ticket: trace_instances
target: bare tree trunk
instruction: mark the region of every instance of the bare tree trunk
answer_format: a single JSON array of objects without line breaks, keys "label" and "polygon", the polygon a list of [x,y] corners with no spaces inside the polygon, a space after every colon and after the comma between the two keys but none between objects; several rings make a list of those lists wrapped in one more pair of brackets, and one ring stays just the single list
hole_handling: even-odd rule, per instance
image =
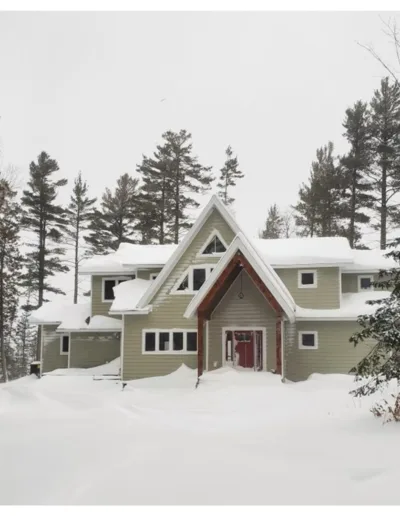
[{"label": "bare tree trunk", "polygon": [[178,165],[176,178],[175,193],[175,212],[174,233],[174,243],[177,244],[179,243],[179,226],[180,218],[179,214],[180,200],[180,182],[179,169],[179,165]]},{"label": "bare tree trunk", "polygon": [[355,241],[355,232],[356,198],[357,185],[356,178],[356,171],[353,171],[352,180],[351,194],[350,209],[350,214],[349,235],[349,239],[350,247],[354,249]]},{"label": "bare tree trunk", "polygon": [[381,195],[381,199],[380,234],[380,249],[386,249],[387,231],[387,174],[386,163],[384,163],[382,167],[382,178]]},{"label": "bare tree trunk", "polygon": [[76,228],[75,245],[74,267],[74,295],[73,300],[74,304],[77,304],[78,300],[78,280],[79,258],[79,221]]},{"label": "bare tree trunk", "polygon": [[4,260],[2,256],[0,263],[0,341],[1,355],[2,369],[3,381],[6,382],[8,381],[7,367],[7,363],[5,346],[4,323],[4,281],[3,277],[4,271]]}]

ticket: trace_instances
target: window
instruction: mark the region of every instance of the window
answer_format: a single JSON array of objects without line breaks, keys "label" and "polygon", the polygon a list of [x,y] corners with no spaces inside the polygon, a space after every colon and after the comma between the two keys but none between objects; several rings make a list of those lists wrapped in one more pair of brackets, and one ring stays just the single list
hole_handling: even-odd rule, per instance
[{"label": "window", "polygon": [[143,343],[142,352],[145,354],[186,354],[197,353],[197,331],[191,330],[174,329],[172,330],[143,330]]},{"label": "window", "polygon": [[150,273],[150,280],[155,280],[157,278],[158,274],[159,273]]},{"label": "window", "polygon": [[366,275],[362,276],[358,276],[358,290],[360,291],[373,290],[373,282],[374,280],[373,275]]},{"label": "window", "polygon": [[300,331],[299,334],[299,348],[302,349],[318,349],[318,333],[316,332],[304,332]]},{"label": "window", "polygon": [[69,353],[69,342],[70,338],[69,335],[61,335],[60,340],[60,353],[61,355],[65,355]]},{"label": "window", "polygon": [[103,302],[112,301],[115,299],[114,292],[114,287],[126,281],[133,279],[135,279],[135,275],[131,277],[115,278],[103,278],[102,299]]},{"label": "window", "polygon": [[210,240],[203,249],[200,254],[204,255],[223,254],[226,250],[226,245],[223,243],[219,233],[217,234],[214,233],[214,237],[213,235]]},{"label": "window", "polygon": [[214,269],[214,265],[210,265],[198,265],[191,267],[186,271],[184,276],[180,278],[176,286],[172,289],[172,293],[187,293],[191,294],[198,291],[206,281]]},{"label": "window", "polygon": [[314,270],[299,270],[298,273],[298,287],[301,288],[316,288],[317,286],[317,272]]}]

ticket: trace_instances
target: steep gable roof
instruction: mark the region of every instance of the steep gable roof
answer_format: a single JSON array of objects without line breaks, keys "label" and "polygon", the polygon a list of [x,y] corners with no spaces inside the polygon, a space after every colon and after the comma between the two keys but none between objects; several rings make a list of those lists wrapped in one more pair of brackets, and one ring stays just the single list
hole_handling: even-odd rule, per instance
[{"label": "steep gable roof", "polygon": [[292,323],[295,319],[295,313],[296,305],[292,296],[287,288],[272,267],[263,260],[252,244],[243,233],[239,233],[234,239],[223,256],[215,267],[209,278],[190,302],[184,314],[185,318],[195,317],[197,309],[215,283],[222,272],[238,251],[242,252],[255,271],[261,279],[284,311],[286,315]]},{"label": "steep gable roof", "polygon": [[186,250],[192,242],[212,212],[215,208],[235,234],[242,232],[230,212],[217,196],[214,194],[201,213],[192,227],[185,236],[176,249],[148,290],[144,295],[138,304],[138,308],[143,308],[148,305],[175,267]]}]

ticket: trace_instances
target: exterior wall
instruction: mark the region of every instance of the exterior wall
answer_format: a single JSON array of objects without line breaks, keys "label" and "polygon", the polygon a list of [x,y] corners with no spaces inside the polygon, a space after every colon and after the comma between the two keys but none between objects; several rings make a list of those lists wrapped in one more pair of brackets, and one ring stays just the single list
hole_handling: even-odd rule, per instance
[{"label": "exterior wall", "polygon": [[175,370],[183,363],[191,367],[196,367],[197,361],[197,355],[158,355],[142,354],[142,329],[192,329],[197,330],[197,319],[187,319],[182,316],[193,295],[189,294],[170,295],[170,291],[179,278],[189,266],[195,263],[217,263],[220,257],[196,257],[197,254],[214,229],[218,229],[228,246],[234,238],[234,234],[221,216],[218,211],[214,210],[205,223],[174,269],[159,290],[151,302],[154,310],[147,316],[125,315],[124,334],[123,380],[169,374]]},{"label": "exterior wall", "polygon": [[[287,379],[294,381],[305,380],[313,373],[332,374],[348,374],[359,362],[363,358],[367,355],[374,345],[373,339],[358,344],[356,347],[348,341],[352,334],[361,329],[357,322],[335,321],[297,321],[296,330],[292,338],[286,338],[284,359],[285,365],[285,375]],[[298,331],[318,331],[318,349],[299,349],[298,342]]]},{"label": "exterior wall", "polygon": [[151,274],[158,273],[156,274],[160,273],[161,269],[156,269],[152,268],[154,269],[141,269],[137,271],[137,278],[142,279],[148,280],[151,279],[150,276]]},{"label": "exterior wall", "polygon": [[70,344],[70,368],[89,368],[104,364],[120,356],[120,334],[108,333],[71,333]]},{"label": "exterior wall", "polygon": [[[368,273],[346,273],[342,274],[342,293],[355,293],[359,291],[358,288],[358,278],[359,276],[368,275]],[[374,274],[373,273],[374,281],[378,281],[380,280],[379,275],[380,274]]]},{"label": "exterior wall", "polygon": [[[304,308],[332,309],[340,307],[340,273],[338,267],[317,268],[317,288],[298,288],[298,270],[305,270],[308,268],[284,269],[275,269],[281,279],[289,290],[295,300],[296,304]],[[309,268],[311,271],[316,269]]]},{"label": "exterior wall", "polygon": [[[275,369],[276,365],[276,316],[274,311],[248,275],[247,272],[242,272],[235,281],[213,313],[211,319],[208,324],[208,353],[206,352],[206,359],[205,363],[208,370],[212,370],[222,366],[222,360],[223,346],[222,341],[223,337],[222,332],[222,327],[239,327],[244,329],[254,327],[266,327],[267,349],[267,370]],[[243,276],[242,283],[243,299],[239,299],[237,295],[241,287],[241,275]]]},{"label": "exterior wall", "polygon": [[108,313],[111,306],[112,302],[102,302],[102,281],[103,277],[115,277],[115,275],[106,275],[104,276],[92,276],[91,281],[91,294],[92,312],[92,316],[96,315],[100,315],[112,317],[119,319],[121,319],[121,315],[111,315]]},{"label": "exterior wall", "polygon": [[42,336],[43,342],[43,354],[42,373],[52,371],[56,369],[68,367],[68,355],[60,355],[60,339],[61,335],[56,333],[55,331],[58,325],[48,326],[50,325],[43,325],[43,332]]}]

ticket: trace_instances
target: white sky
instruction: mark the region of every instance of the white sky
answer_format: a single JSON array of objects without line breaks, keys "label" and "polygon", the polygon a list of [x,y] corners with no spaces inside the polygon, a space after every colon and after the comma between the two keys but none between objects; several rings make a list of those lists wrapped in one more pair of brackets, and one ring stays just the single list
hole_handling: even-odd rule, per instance
[{"label": "white sky", "polygon": [[[299,184],[307,179],[316,148],[333,139],[338,153],[346,150],[342,125],[345,109],[358,99],[369,100],[384,74],[382,67],[355,42],[372,43],[388,60],[395,61],[388,39],[382,32],[381,15],[385,20],[393,13],[363,12],[285,12],[218,12],[34,13],[0,13],[0,140],[5,162],[16,164],[25,180],[29,164],[43,149],[59,162],[62,175],[72,181],[80,169],[89,183],[92,194],[100,196],[106,186],[113,187],[118,176],[126,172],[134,174],[143,153],[151,154],[164,131],[184,128],[192,132],[195,151],[204,165],[213,165],[216,173],[223,164],[225,149],[229,143],[238,155],[241,168],[246,174],[234,193],[236,215],[243,228],[253,235],[262,227],[269,205],[276,202],[283,207],[296,201]],[[67,202],[70,189],[68,185],[59,199]]]}]

